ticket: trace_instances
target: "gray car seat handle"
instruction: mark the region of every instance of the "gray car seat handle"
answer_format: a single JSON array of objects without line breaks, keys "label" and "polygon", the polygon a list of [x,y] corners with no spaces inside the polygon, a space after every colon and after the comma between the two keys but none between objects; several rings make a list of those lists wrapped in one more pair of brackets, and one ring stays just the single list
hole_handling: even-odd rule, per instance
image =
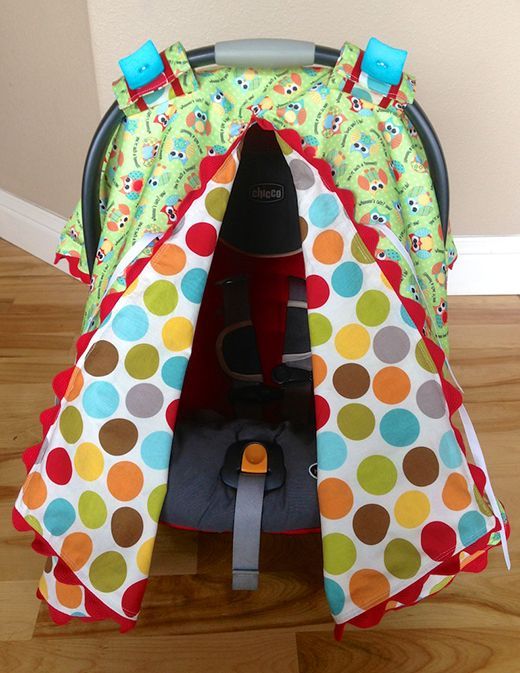
[{"label": "gray car seat handle", "polygon": [[236,40],[217,42],[214,49],[216,64],[224,66],[246,66],[262,68],[273,68],[295,66],[305,66],[312,65],[315,61],[315,43],[304,41],[281,39],[245,39],[243,40]]}]

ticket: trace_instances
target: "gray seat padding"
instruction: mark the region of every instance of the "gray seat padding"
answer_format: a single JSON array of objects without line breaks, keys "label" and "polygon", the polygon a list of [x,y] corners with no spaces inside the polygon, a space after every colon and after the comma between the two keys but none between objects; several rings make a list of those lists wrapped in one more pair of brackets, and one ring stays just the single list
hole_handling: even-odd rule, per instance
[{"label": "gray seat padding", "polygon": [[182,420],[176,425],[170,463],[168,489],[160,520],[173,525],[215,532],[231,531],[233,527],[236,491],[221,480],[220,473],[229,446],[239,440],[265,442],[274,441],[282,448],[286,471],[286,478],[283,486],[265,494],[261,529],[267,532],[278,532],[320,528],[316,488],[315,469],[310,469],[316,462],[316,442],[314,429],[307,426],[297,426],[287,421],[277,425],[270,425],[265,422],[246,419],[226,420],[214,417],[196,420]]}]

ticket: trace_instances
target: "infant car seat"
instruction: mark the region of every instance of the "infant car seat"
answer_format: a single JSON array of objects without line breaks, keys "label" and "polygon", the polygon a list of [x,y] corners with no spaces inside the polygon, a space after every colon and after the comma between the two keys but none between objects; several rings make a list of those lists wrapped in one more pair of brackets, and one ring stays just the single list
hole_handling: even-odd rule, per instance
[{"label": "infant car seat", "polygon": [[[483,570],[489,549],[500,543],[507,558],[508,520],[492,489],[483,455],[448,363],[446,277],[456,255],[448,228],[447,174],[437,137],[414,99],[415,80],[402,71],[405,53],[372,40],[365,52],[347,42],[340,52],[306,43],[268,42],[224,43],[187,54],[178,42],[159,54],[150,42],[122,63],[124,76],[113,84],[117,100],[100,125],[87,158],[81,202],[62,233],[57,259],[66,259],[72,274],[91,285],[75,365],[54,378],[57,405],[42,413],[43,439],[23,454],[28,473],[12,513],[17,529],[34,531],[34,548],[49,557],[37,591],[56,621],[114,619],[124,631],[135,626],[145,589],[159,521],[181,528],[233,532],[232,587],[245,591],[257,588],[260,533],[321,531],[325,591],[339,639],[347,623],[367,627],[378,623],[387,611],[413,604],[445,587],[458,572]],[[458,413],[467,441],[453,422]],[[222,67],[193,70],[218,61]]]}]

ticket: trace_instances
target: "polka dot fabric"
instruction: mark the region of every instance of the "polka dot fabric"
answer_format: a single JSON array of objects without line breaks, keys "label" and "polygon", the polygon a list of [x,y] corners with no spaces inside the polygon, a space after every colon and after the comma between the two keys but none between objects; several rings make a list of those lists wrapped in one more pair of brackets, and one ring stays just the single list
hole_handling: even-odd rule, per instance
[{"label": "polka dot fabric", "polygon": [[44,538],[81,583],[69,584],[59,581],[57,556],[49,561],[39,586],[39,593],[56,611],[71,616],[90,616],[85,600],[85,588],[116,613],[129,619],[137,616],[144,581],[148,574],[159,517],[165,495],[173,430],[171,410],[179,397],[190,353],[200,302],[237,163],[236,152],[228,158],[171,236],[161,247],[97,332],[74,370],[57,419],[46,439],[46,448],[30,472],[16,504],[17,511]]},{"label": "polka dot fabric", "polygon": [[[300,217],[305,221],[303,248],[309,293],[309,322],[313,360],[320,373],[315,379],[318,461],[318,494],[321,516],[326,594],[335,620],[341,624],[385,601],[493,529],[496,521],[488,508],[485,512],[475,497],[473,480],[450,424],[448,411],[438,372],[420,334],[349,219],[337,195],[326,190],[317,170],[308,164],[304,182],[296,180]],[[286,151],[286,158],[293,173],[302,176],[300,155]],[[444,578],[437,577],[422,589],[428,596]]]}]

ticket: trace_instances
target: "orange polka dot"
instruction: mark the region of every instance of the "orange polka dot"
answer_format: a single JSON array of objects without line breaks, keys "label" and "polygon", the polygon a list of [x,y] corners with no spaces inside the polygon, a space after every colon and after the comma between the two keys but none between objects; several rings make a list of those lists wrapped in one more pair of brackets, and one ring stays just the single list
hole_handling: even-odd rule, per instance
[{"label": "orange polka dot", "polygon": [[47,488],[43,479],[38,472],[32,472],[28,477],[23,487],[23,493],[22,500],[29,509],[37,509],[45,502],[47,495]]},{"label": "orange polka dot", "polygon": [[114,497],[122,501],[128,501],[136,497],[142,489],[144,480],[142,471],[137,465],[129,461],[122,461],[112,466],[109,471],[107,477],[107,483],[109,490]]},{"label": "orange polka dot", "polygon": [[385,611],[387,611],[395,609],[400,605],[399,602],[398,602],[394,600],[388,600],[385,607]]},{"label": "orange polka dot", "polygon": [[158,273],[165,276],[174,275],[180,272],[184,267],[186,263],[186,255],[183,249],[176,245],[172,244],[164,244],[150,262],[153,269]]},{"label": "orange polka dot", "polygon": [[337,232],[333,230],[321,232],[316,238],[313,245],[313,256],[319,261],[325,264],[334,264],[338,262],[343,254],[344,242],[342,236]]},{"label": "orange polka dot", "polygon": [[232,156],[229,156],[228,158],[217,172],[212,179],[216,182],[220,184],[225,184],[230,182],[233,180],[236,170],[236,165],[234,160]]},{"label": "orange polka dot", "polygon": [[56,581],[56,594],[58,599],[63,606],[73,609],[78,607],[82,601],[82,588],[78,585],[71,585]]},{"label": "orange polka dot", "polygon": [[467,482],[463,475],[456,473],[452,473],[447,479],[442,492],[442,498],[444,503],[449,509],[457,511],[464,509],[471,503],[471,496],[469,491]]},{"label": "orange polka dot", "polygon": [[92,552],[93,546],[91,539],[87,534],[80,532],[70,534],[66,537],[62,545],[61,554],[65,561],[72,571],[76,571],[83,567],[88,560]]},{"label": "orange polka dot", "polygon": [[84,381],[83,376],[81,370],[75,367],[68,385],[67,390],[64,397],[67,401],[71,401],[77,398],[80,393],[83,386]]},{"label": "orange polka dot", "polygon": [[373,383],[373,391],[377,398],[382,402],[388,404],[396,404],[402,402],[409,394],[411,387],[410,381],[408,376],[401,368],[390,366],[382,369],[374,376]]},{"label": "orange polka dot", "polygon": [[41,579],[40,577],[38,588],[40,592],[45,599],[46,600],[48,600],[48,589],[46,580],[44,574],[42,574]]},{"label": "orange polka dot", "polygon": [[366,610],[378,604],[389,597],[390,589],[390,585],[388,579],[380,572],[370,569],[363,569],[354,573],[350,579],[349,588],[351,599],[358,606]]},{"label": "orange polka dot", "polygon": [[323,358],[317,355],[312,355],[311,359],[312,363],[313,378],[314,386],[317,386],[321,384],[325,378],[327,374],[327,366]]},{"label": "orange polka dot", "polygon": [[324,516],[330,519],[338,519],[343,517],[351,510],[353,503],[353,497],[352,492],[348,485],[340,479],[334,478],[327,478],[320,483],[318,487],[318,495],[320,507],[320,513]]},{"label": "orange polka dot", "polygon": [[388,289],[393,289],[391,284],[389,280],[387,278],[384,273],[381,273],[380,276],[383,283]]}]

